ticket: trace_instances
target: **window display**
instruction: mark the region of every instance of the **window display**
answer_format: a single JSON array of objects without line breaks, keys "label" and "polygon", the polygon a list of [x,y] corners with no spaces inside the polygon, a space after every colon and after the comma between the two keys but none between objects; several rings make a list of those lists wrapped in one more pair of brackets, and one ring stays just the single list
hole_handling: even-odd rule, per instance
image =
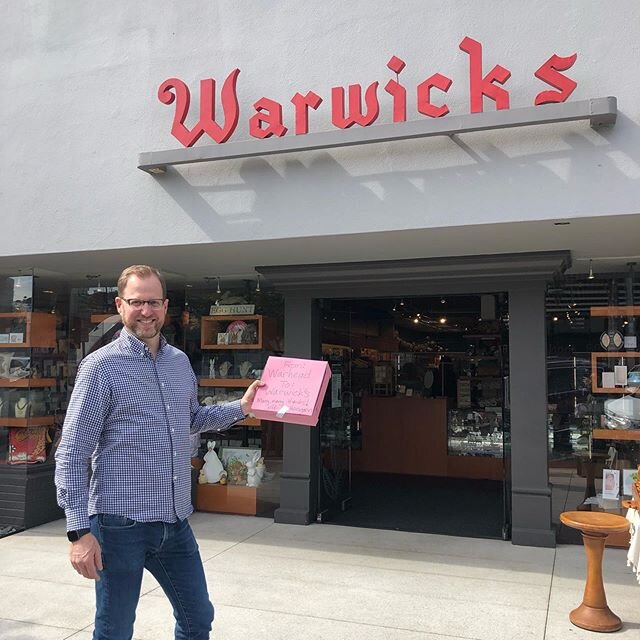
[{"label": "window display", "polygon": [[[584,510],[601,510],[623,513],[622,501],[630,487],[630,478],[637,470],[640,459],[640,397],[638,386],[640,379],[640,353],[637,349],[640,318],[640,306],[633,304],[638,295],[633,268],[624,273],[612,273],[600,279],[579,276],[567,277],[565,282],[553,284],[547,295],[549,348],[548,362],[550,478],[571,472],[571,487],[584,487],[584,495],[567,499],[579,501],[568,506]],[[629,541],[619,540],[624,547]]]}]

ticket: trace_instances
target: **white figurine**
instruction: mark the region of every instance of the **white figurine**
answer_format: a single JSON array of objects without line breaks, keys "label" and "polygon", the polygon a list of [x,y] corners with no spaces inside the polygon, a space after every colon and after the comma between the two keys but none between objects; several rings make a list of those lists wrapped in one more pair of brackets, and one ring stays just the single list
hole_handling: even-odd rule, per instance
[{"label": "white figurine", "polygon": [[256,468],[258,478],[260,483],[262,482],[265,475],[266,470],[266,466],[264,461],[264,457],[260,457],[260,458],[257,463]]},{"label": "white figurine", "polygon": [[207,448],[208,450],[204,457],[205,464],[202,469],[205,475],[207,483],[215,484],[220,482],[223,477],[226,478],[226,472],[215,451],[215,441],[210,440],[207,444]]},{"label": "white figurine", "polygon": [[220,375],[222,378],[226,378],[229,372],[232,367],[232,363],[228,361],[226,361],[221,364],[219,369]]},{"label": "white figurine", "polygon": [[214,379],[216,378],[215,366],[216,362],[216,358],[214,357],[209,359],[209,378]]},{"label": "white figurine", "polygon": [[261,479],[258,474],[257,467],[258,462],[260,458],[260,452],[258,451],[253,454],[253,456],[246,462],[247,472],[247,486],[252,487],[257,487],[261,484]]}]

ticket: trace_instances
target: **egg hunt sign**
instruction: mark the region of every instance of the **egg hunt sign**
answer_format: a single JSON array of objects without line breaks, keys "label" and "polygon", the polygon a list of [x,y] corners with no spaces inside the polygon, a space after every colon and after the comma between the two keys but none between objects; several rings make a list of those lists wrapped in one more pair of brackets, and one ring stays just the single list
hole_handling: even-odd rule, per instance
[{"label": "egg hunt sign", "polygon": [[323,361],[270,356],[267,360],[261,379],[265,384],[258,388],[250,411],[257,418],[310,426],[317,424],[324,397],[331,375],[329,364]]},{"label": "egg hunt sign", "polygon": [[[392,55],[385,66],[395,75],[382,85],[377,79],[364,87],[360,84],[332,87],[329,96],[323,96],[313,90],[296,91],[287,106],[265,95],[253,101],[253,110],[246,118],[249,136],[259,139],[289,136],[304,136],[308,134],[310,117],[326,100],[330,105],[332,125],[337,129],[348,129],[354,126],[369,127],[378,119],[382,108],[390,109],[393,123],[406,122],[410,110],[419,117],[438,119],[451,113],[446,101],[447,93],[454,83],[464,82],[468,89],[470,113],[483,113],[485,99],[494,101],[496,110],[509,110],[510,94],[506,84],[512,74],[503,64],[487,64],[483,58],[483,44],[466,35],[457,46],[468,56],[468,75],[466,79],[449,77],[443,69],[430,74],[415,86],[407,86],[400,77],[407,64],[398,56]],[[218,82],[213,78],[201,79],[200,85],[198,121],[190,128],[185,123],[191,108],[191,93],[186,83],[178,77],[168,78],[158,87],[157,100],[166,105],[175,105],[171,133],[184,147],[191,147],[204,136],[221,145],[232,138],[241,120],[237,89],[241,71],[236,67],[223,80],[219,98],[223,113],[218,113],[216,107]],[[541,83],[540,90],[531,96],[531,104],[535,106],[565,102],[577,87],[577,82],[565,74],[577,61],[577,52],[563,57],[555,53],[530,71]]]}]

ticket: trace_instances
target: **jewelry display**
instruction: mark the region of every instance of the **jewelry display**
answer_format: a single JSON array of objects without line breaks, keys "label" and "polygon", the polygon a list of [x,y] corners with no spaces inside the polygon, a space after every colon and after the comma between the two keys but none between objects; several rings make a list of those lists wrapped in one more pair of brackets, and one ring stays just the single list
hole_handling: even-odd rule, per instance
[{"label": "jewelry display", "polygon": [[22,396],[15,402],[14,409],[14,414],[16,418],[24,418],[29,417],[30,413],[31,404],[26,397]]},{"label": "jewelry display", "polygon": [[228,361],[224,361],[220,366],[219,369],[220,377],[225,378],[227,377],[232,367],[232,363]]},{"label": "jewelry display", "polygon": [[250,372],[252,368],[252,363],[249,361],[244,361],[239,365],[239,369],[240,377],[243,378],[248,378]]}]

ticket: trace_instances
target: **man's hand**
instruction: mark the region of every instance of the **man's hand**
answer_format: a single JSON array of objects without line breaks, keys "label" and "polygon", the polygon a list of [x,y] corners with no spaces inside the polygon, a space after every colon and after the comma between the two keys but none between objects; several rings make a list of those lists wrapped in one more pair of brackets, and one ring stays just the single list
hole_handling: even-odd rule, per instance
[{"label": "man's hand", "polygon": [[78,540],[72,543],[70,553],[70,560],[72,565],[77,572],[86,578],[100,581],[97,571],[103,569],[100,544],[93,534],[87,533]]},{"label": "man's hand", "polygon": [[245,415],[249,414],[256,392],[258,388],[266,384],[260,380],[256,380],[248,387],[241,400],[241,406],[242,410]]}]

